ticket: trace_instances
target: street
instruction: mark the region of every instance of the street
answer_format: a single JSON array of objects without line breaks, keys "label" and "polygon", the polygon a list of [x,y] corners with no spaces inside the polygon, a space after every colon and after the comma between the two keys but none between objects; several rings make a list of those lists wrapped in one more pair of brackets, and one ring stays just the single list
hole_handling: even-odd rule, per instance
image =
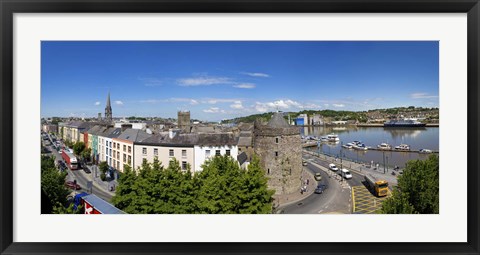
[{"label": "street", "polygon": [[319,184],[324,184],[329,186],[322,194],[316,194],[314,193],[302,200],[281,208],[285,214],[307,214],[330,213],[343,213],[347,214],[351,213],[351,193],[349,188],[344,184],[342,188],[342,184],[336,177],[333,172],[325,171],[327,169],[322,169],[317,165],[320,165],[314,157],[308,155],[304,155],[308,163],[306,168],[313,173],[319,173],[322,175],[322,179]]},{"label": "street", "polygon": [[[77,194],[83,192],[91,193],[87,188],[87,181],[93,181],[93,176],[94,172],[88,174],[82,169],[72,171],[67,167],[67,174],[66,180],[73,181],[75,179],[82,189],[74,192]],[[92,193],[96,195],[105,201],[110,202],[113,195],[110,193],[100,188],[96,185],[93,185],[92,189]],[[54,155],[56,161],[61,160],[63,161],[62,157],[58,151],[52,146],[53,142],[51,139],[50,135],[48,135],[51,144],[46,146],[51,152],[50,154]]]}]

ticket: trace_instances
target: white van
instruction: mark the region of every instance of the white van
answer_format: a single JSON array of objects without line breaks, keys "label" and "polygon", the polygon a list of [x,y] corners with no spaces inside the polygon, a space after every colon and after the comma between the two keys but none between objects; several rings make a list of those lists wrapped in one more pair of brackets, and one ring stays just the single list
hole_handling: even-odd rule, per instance
[{"label": "white van", "polygon": [[344,169],[342,169],[341,172],[339,172],[340,175],[346,179],[350,179],[352,178],[352,174],[348,171],[350,170]]},{"label": "white van", "polygon": [[334,164],[329,164],[329,169],[333,171],[338,171],[338,167]]}]

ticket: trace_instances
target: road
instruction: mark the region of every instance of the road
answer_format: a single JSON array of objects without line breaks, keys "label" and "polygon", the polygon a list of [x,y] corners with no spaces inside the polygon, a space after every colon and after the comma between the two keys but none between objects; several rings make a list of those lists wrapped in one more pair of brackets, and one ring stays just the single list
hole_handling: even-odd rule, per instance
[{"label": "road", "polygon": [[[82,187],[82,188],[83,189],[75,191],[78,193],[82,192],[86,192],[91,193],[86,189],[87,185],[87,181],[92,181],[93,175],[92,177],[93,172],[88,174],[84,171],[82,169],[76,170],[73,171],[67,168],[67,172],[68,176],[66,178],[71,181],[76,180],[78,184]],[[110,202],[112,197],[113,197],[111,194],[104,190],[94,185],[93,184],[92,193],[104,200],[108,202]],[[51,144],[49,146],[47,143],[47,149],[51,151],[51,153],[55,158],[55,160],[63,160],[60,154]]]},{"label": "road", "polygon": [[344,188],[338,180],[331,173],[322,170],[316,166],[317,162],[313,157],[305,157],[307,160],[307,169],[313,173],[320,173],[322,176],[322,180],[319,184],[325,184],[329,187],[321,194],[316,194],[314,193],[300,201],[281,208],[285,214],[307,214],[330,213],[351,213],[351,193],[349,188]]}]

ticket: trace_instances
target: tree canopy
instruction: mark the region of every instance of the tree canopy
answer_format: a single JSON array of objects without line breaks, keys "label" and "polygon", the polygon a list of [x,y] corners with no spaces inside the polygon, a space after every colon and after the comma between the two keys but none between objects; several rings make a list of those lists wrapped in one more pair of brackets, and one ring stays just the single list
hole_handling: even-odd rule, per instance
[{"label": "tree canopy", "polygon": [[59,211],[66,206],[67,202],[67,197],[70,192],[64,185],[65,181],[66,173],[59,172],[55,166],[54,162],[54,158],[49,156],[41,156],[41,188],[46,197],[48,204],[52,206],[52,210],[44,213],[54,213]]},{"label": "tree canopy", "polygon": [[120,178],[116,193],[112,200],[115,206],[128,213],[158,213],[185,214],[206,213],[211,214],[270,213],[272,208],[272,196],[274,192],[267,189],[267,180],[257,158],[252,161],[247,171],[241,169],[236,161],[229,156],[216,156],[206,162],[201,172],[192,175],[190,170],[182,171],[178,161],[173,159],[166,168],[156,159],[151,163],[144,162],[136,173],[129,167],[125,168]]},{"label": "tree canopy", "polygon": [[382,213],[393,214],[410,214],[414,213],[427,214],[439,214],[439,157],[436,155],[431,155],[427,160],[413,160],[408,162],[403,172],[403,175],[399,176],[398,181],[398,186],[394,189],[391,197],[386,199],[382,205]]}]

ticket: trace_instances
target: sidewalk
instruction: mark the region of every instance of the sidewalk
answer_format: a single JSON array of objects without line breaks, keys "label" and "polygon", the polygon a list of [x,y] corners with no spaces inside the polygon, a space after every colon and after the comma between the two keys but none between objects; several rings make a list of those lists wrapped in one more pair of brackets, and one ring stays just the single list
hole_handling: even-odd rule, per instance
[{"label": "sidewalk", "polygon": [[281,209],[281,208],[286,206],[300,201],[304,199],[313,194],[314,191],[317,186],[317,182],[314,178],[313,174],[305,167],[303,167],[302,172],[302,183],[304,183],[304,181],[308,179],[307,191],[302,194],[300,191],[300,186],[298,191],[293,193],[282,195],[274,195],[274,199],[276,207],[276,209]]},{"label": "sidewalk", "polygon": [[[113,184],[115,188],[116,186],[117,188],[118,184],[117,180],[107,181],[102,181],[100,178],[100,171],[97,166],[93,165],[87,165],[87,168],[92,172],[88,175],[86,175],[83,171],[81,174],[91,179],[92,179],[93,176],[93,182],[92,184],[99,189],[100,189],[112,195],[116,195],[114,191],[110,191],[110,188]],[[89,176],[91,175],[92,177]]]}]

